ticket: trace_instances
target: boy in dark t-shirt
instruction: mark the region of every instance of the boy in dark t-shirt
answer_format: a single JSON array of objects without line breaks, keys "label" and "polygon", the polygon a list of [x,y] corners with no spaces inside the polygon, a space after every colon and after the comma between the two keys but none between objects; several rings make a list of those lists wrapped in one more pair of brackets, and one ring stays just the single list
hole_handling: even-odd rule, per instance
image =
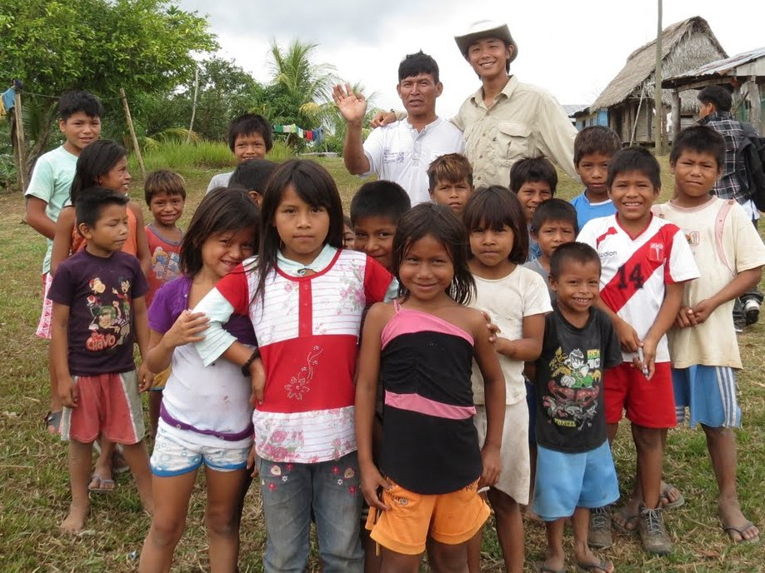
[{"label": "boy in dark t-shirt", "polygon": [[608,315],[593,306],[599,292],[600,260],[596,251],[583,243],[568,243],[557,247],[550,261],[550,286],[557,293],[552,312],[546,316],[542,353],[530,373],[536,382],[536,437],[538,449],[533,509],[546,523],[548,545],[545,563],[537,565],[539,570],[556,571],[564,569],[563,536],[565,518],[571,516],[574,528],[576,564],[582,569],[613,572],[613,564],[597,558],[587,546],[590,509],[613,503],[619,496],[616,474],[607,437],[602,380],[604,369],[619,365],[622,359],[618,340]]},{"label": "boy in dark t-shirt", "polygon": [[128,236],[127,197],[103,188],[90,188],[76,204],[77,229],[87,241],[86,248],[60,264],[47,295],[53,303],[51,353],[58,390],[64,406],[61,433],[62,439],[69,442],[69,461],[72,501],[69,514],[60,527],[64,532],[78,532],[83,528],[90,509],[88,486],[93,442],[99,435],[124,446],[124,455],[134,475],[144,508],[150,512],[153,506],[148,455],[143,441],[144,427],[139,389],[145,389],[151,380],[142,367],[136,377],[133,346],[136,341],[143,357],[148,341],[148,326],[145,298],[148,286],[137,259],[120,251]]}]

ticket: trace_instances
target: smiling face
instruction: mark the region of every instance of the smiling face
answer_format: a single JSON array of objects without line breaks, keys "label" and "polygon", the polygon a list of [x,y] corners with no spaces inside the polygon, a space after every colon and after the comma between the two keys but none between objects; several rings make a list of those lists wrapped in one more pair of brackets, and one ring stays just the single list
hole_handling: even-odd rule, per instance
[{"label": "smiling face", "polygon": [[455,182],[440,180],[436,183],[435,187],[430,190],[430,194],[431,198],[435,203],[447,206],[459,217],[461,217],[463,209],[473,190],[472,186],[464,179]]},{"label": "smiling face", "polygon": [[517,196],[523,208],[527,224],[531,223],[536,209],[540,203],[553,197],[553,194],[550,185],[544,181],[527,181],[522,184],[517,193]]},{"label": "smiling face", "polygon": [[185,202],[184,198],[179,194],[170,194],[163,192],[153,195],[149,204],[149,208],[154,218],[156,224],[162,227],[170,228],[175,226],[175,223],[179,220],[182,215]]},{"label": "smiling face", "polygon": [[274,225],[283,244],[281,253],[287,258],[305,265],[310,264],[321,251],[328,237],[330,225],[329,213],[326,208],[319,206],[313,206],[305,202],[296,192],[290,183],[284,190],[274,218]]},{"label": "smiling face", "polygon": [[244,260],[254,254],[254,247],[255,227],[250,227],[237,231],[226,231],[211,235],[203,242],[201,250],[203,270],[216,280],[222,278]]},{"label": "smiling face", "polygon": [[410,118],[425,119],[431,118],[435,119],[436,115],[435,108],[436,100],[441,94],[443,87],[440,82],[435,82],[431,74],[422,73],[415,76],[406,77],[399,82],[396,89],[399,96]]},{"label": "smiling face", "polygon": [[558,277],[549,276],[550,287],[556,292],[558,307],[566,318],[571,322],[576,322],[589,315],[589,309],[597,299],[599,295],[600,266],[595,260],[583,264],[573,260],[562,261]]},{"label": "smiling face", "polygon": [[131,180],[131,176],[128,171],[128,166],[127,157],[122,157],[107,173],[97,178],[96,181],[102,187],[127,195],[129,191],[129,184]]},{"label": "smiling face", "polygon": [[266,154],[266,144],[264,138],[258,133],[238,135],[235,140],[233,151],[236,157],[238,164],[249,159],[263,159]]},{"label": "smiling face", "polygon": [[71,153],[78,156],[82,150],[93,141],[99,138],[101,131],[101,121],[99,117],[88,116],[85,112],[79,111],[73,114],[66,120],[59,120],[59,128],[66,140],[64,144],[64,148]]},{"label": "smiling face", "polygon": [[660,192],[660,188],[655,188],[647,175],[639,171],[626,171],[615,175],[609,194],[618,213],[619,221],[623,227],[633,233],[640,232],[647,226],[651,218],[651,208],[654,201]]},{"label": "smiling face", "polygon": [[409,297],[419,302],[433,301],[441,297],[448,297],[446,291],[450,288],[455,272],[450,254],[443,244],[431,235],[427,235],[419,240],[409,245],[407,250],[402,259],[398,272],[400,282],[409,291]]},{"label": "smiling face", "polygon": [[396,230],[396,223],[391,218],[378,216],[374,217],[357,217],[354,229],[355,237],[354,248],[373,258],[388,270],[392,270],[393,258],[393,241]]},{"label": "smiling face", "polygon": [[705,152],[699,152],[689,149],[685,149],[671,166],[671,171],[675,177],[676,202],[680,205],[689,207],[700,205],[707,202],[710,198],[710,192],[720,175],[720,168],[713,153]]},{"label": "smiling face", "polygon": [[510,60],[512,47],[505,44],[500,38],[483,38],[476,41],[468,47],[467,54],[469,62],[478,76],[483,80],[491,79],[507,75],[507,62]]}]

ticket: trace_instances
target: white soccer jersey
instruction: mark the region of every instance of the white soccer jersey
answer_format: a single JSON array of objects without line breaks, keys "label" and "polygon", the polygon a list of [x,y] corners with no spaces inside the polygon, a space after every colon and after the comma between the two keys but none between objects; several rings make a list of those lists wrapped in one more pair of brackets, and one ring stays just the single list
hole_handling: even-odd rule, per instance
[{"label": "white soccer jersey", "polygon": [[[600,297],[607,306],[635,329],[640,339],[644,338],[653,324],[664,301],[665,285],[691,280],[699,277],[699,272],[694,260],[693,254],[682,232],[674,225],[653,216],[645,231],[633,238],[622,228],[617,219],[618,214],[595,219],[586,224],[576,240],[588,244],[597,250],[601,261]],[[670,360],[666,336],[662,336],[657,348],[656,362],[666,362]],[[630,363],[633,358],[633,353],[623,353],[623,360]]]}]

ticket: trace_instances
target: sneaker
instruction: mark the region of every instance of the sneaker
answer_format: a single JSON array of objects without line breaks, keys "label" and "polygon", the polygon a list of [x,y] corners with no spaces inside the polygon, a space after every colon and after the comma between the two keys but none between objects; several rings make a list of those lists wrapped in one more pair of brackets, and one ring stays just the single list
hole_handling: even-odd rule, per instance
[{"label": "sneaker", "polygon": [[745,324],[748,326],[757,323],[758,321],[760,310],[760,306],[756,300],[749,299],[744,304]]},{"label": "sneaker", "polygon": [[663,521],[662,509],[651,509],[641,506],[639,526],[639,534],[645,550],[648,554],[664,555],[669,554],[672,549],[672,542],[666,532]]},{"label": "sneaker", "polygon": [[611,520],[611,514],[609,506],[599,508],[591,509],[589,519],[588,543],[589,547],[603,549],[608,548],[612,545]]}]

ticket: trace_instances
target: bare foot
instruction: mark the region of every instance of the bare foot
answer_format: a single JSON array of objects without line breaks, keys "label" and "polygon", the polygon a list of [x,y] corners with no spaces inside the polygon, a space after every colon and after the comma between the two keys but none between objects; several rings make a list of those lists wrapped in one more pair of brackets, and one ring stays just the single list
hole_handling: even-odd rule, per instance
[{"label": "bare foot", "polygon": [[534,565],[534,570],[539,573],[557,573],[565,570],[565,555],[562,553],[554,553],[550,552],[548,547],[545,562],[536,562]]},{"label": "bare foot", "polygon": [[661,485],[659,501],[662,507],[668,509],[679,507],[685,503],[685,500],[680,491],[674,485],[662,481]]},{"label": "bare foot", "polygon": [[728,501],[721,500],[717,503],[720,517],[724,530],[728,535],[731,541],[735,543],[752,542],[759,540],[759,529],[744,516],[740,508],[739,501],[737,499]]},{"label": "bare foot", "polygon": [[623,533],[631,533],[637,530],[638,523],[640,514],[639,509],[640,504],[639,500],[633,499],[631,498],[626,505],[613,513],[612,518],[612,522],[615,528]]},{"label": "bare foot", "polygon": [[67,533],[79,533],[83,528],[89,515],[90,503],[80,504],[71,503],[70,511],[66,519],[61,524],[59,527],[62,532]]}]

